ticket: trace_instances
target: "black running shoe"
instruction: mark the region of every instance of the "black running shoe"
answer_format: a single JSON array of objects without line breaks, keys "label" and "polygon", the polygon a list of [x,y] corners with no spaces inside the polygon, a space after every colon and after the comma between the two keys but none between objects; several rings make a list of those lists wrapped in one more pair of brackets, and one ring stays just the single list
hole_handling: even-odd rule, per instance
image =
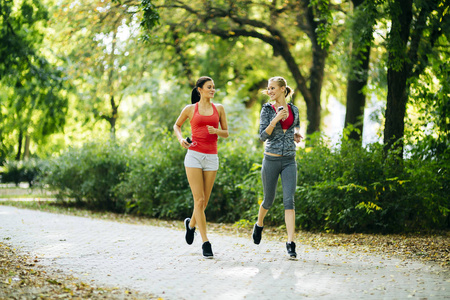
[{"label": "black running shoe", "polygon": [[252,234],[253,240],[255,244],[260,244],[260,243],[262,236],[262,231],[264,227],[261,227],[256,224],[258,223],[255,223]]},{"label": "black running shoe", "polygon": [[203,257],[208,259],[213,258],[213,254],[211,245],[209,241],[207,241],[203,243],[202,247],[203,253]]},{"label": "black running shoe", "polygon": [[187,244],[191,245],[194,242],[195,226],[192,230],[189,226],[191,218],[186,218],[184,221],[185,226],[186,230],[186,234],[185,237]]},{"label": "black running shoe", "polygon": [[287,241],[286,246],[288,254],[291,257],[289,258],[295,259],[297,256],[296,251],[295,253],[296,246],[294,242],[290,242],[289,244]]}]

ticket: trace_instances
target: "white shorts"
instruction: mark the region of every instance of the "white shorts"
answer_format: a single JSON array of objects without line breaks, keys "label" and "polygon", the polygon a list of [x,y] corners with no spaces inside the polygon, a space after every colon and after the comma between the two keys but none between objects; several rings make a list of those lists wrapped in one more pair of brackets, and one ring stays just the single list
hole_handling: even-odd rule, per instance
[{"label": "white shorts", "polygon": [[186,155],[185,158],[184,163],[185,167],[194,168],[199,168],[203,170],[204,171],[217,171],[219,166],[219,162],[218,155],[216,154],[206,154],[191,150],[188,150]]}]

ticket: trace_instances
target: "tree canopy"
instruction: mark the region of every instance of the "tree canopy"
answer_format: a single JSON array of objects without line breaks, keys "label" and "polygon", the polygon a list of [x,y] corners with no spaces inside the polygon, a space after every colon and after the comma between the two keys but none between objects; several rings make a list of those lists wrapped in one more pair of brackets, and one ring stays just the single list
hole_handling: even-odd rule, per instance
[{"label": "tree canopy", "polygon": [[[342,135],[361,140],[366,101],[386,103],[385,114],[375,117],[382,122],[380,131],[387,151],[395,145],[418,143],[409,135],[425,124],[422,119],[408,117],[424,108],[424,103],[434,103],[433,136],[443,137],[448,130],[448,120],[445,115],[447,105],[445,61],[448,49],[448,2],[443,0],[429,1],[410,0],[406,2],[357,0],[346,2],[322,0],[310,1],[184,1],[180,0],[160,1],[109,1],[91,0],[81,3],[69,1],[1,1],[1,36],[2,42],[0,68],[2,92],[0,131],[2,157],[23,157],[23,141],[34,146],[51,144],[53,133],[67,135],[64,130],[102,131],[106,127],[114,138],[117,130],[132,128],[151,128],[146,134],[170,130],[170,120],[153,116],[159,107],[166,107],[169,113],[171,102],[179,106],[198,76],[208,74],[215,79],[220,95],[236,112],[245,110],[254,129],[261,102],[266,101],[260,94],[270,77],[281,74],[296,91],[293,101],[303,110],[307,135],[322,131],[323,115],[330,113],[326,108],[331,97],[346,106],[345,126],[351,129]],[[148,110],[148,118],[136,117],[140,106]],[[176,101],[164,96],[171,88]],[[72,143],[67,141],[58,145],[64,147]],[[136,122],[148,122],[142,125],[131,125]]]},{"label": "tree canopy", "polygon": [[57,67],[50,61],[43,48],[44,30],[48,17],[48,11],[40,1],[7,1],[1,0],[0,5],[0,84],[2,91],[0,95],[0,159],[4,160],[9,152],[14,149],[16,153],[16,159],[21,159],[23,138],[26,138],[25,149],[25,156],[28,152],[29,139],[33,139],[38,144],[45,142],[45,138],[54,133],[63,130],[68,104],[65,94],[65,75],[62,69]]}]

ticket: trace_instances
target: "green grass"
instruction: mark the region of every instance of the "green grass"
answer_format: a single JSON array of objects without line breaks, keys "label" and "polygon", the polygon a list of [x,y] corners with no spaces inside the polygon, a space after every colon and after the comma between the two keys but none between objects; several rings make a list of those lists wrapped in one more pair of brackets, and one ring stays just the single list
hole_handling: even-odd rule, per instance
[{"label": "green grass", "polygon": [[35,188],[13,187],[8,187],[2,186],[4,187],[0,187],[0,199],[27,199],[31,198],[40,199],[54,199],[54,196],[52,192],[44,190],[40,188]]}]

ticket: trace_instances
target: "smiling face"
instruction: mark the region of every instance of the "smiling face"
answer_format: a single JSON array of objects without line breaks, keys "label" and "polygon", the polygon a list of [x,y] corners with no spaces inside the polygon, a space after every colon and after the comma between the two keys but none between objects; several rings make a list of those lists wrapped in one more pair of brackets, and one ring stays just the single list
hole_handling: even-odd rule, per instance
[{"label": "smiling face", "polygon": [[274,101],[278,99],[280,99],[280,97],[284,97],[285,93],[285,87],[283,86],[279,86],[279,84],[275,81],[269,81],[269,83],[267,89],[267,93],[272,101]]},{"label": "smiling face", "polygon": [[210,81],[206,81],[203,85],[203,87],[198,87],[198,90],[202,98],[206,98],[209,99],[214,97],[215,91],[215,86],[213,81],[212,80]]}]

